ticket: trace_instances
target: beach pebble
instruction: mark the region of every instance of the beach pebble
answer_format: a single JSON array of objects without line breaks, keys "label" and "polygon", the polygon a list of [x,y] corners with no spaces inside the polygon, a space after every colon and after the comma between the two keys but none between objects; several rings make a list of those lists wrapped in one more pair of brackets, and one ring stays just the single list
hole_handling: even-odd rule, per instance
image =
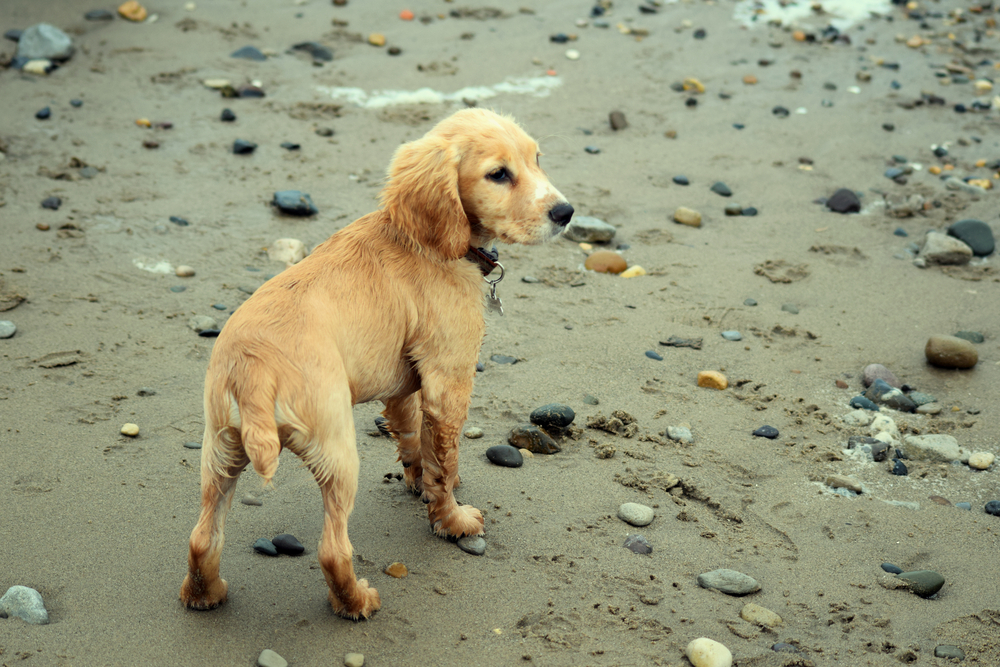
[{"label": "beach pebble", "polygon": [[699,211],[685,207],[678,207],[673,214],[673,218],[675,222],[689,226],[696,227],[701,227],[702,217]]},{"label": "beach pebble", "polygon": [[976,219],[965,219],[954,223],[948,227],[947,234],[965,243],[973,252],[977,256],[985,256],[991,254],[995,248],[995,240],[991,227],[984,222]]},{"label": "beach pebble", "polygon": [[763,437],[769,439],[776,439],[779,435],[779,431],[774,426],[765,425],[755,429],[752,433],[752,435],[758,437]]},{"label": "beach pebble", "polygon": [[780,653],[798,653],[800,652],[798,648],[791,644],[782,642],[778,642],[771,646],[772,651]]},{"label": "beach pebble", "polygon": [[519,360],[515,357],[507,355],[495,354],[490,357],[491,361],[498,364],[508,364],[512,365],[517,363]]},{"label": "beach pebble", "polygon": [[50,107],[46,106],[35,113],[36,119],[43,120],[48,120],[51,116],[51,111]]},{"label": "beach pebble", "polygon": [[939,645],[935,647],[934,654],[935,657],[953,660],[963,661],[965,657],[965,653],[958,646],[952,645]]},{"label": "beach pebble", "polygon": [[795,304],[787,303],[782,305],[780,309],[784,312],[788,312],[792,314],[799,314],[799,309]]},{"label": "beach pebble", "polygon": [[256,662],[257,667],[288,667],[288,663],[285,659],[275,652],[269,649],[264,649],[259,655]]},{"label": "beach pebble", "polygon": [[657,351],[649,350],[644,353],[648,358],[659,361],[663,361],[663,358]]},{"label": "beach pebble", "polygon": [[92,21],[109,21],[114,19],[114,15],[111,11],[104,9],[88,10],[84,15],[85,20]]},{"label": "beach pebble", "polygon": [[42,208],[53,210],[57,210],[61,207],[62,202],[61,198],[57,196],[51,196],[42,200],[41,204]]},{"label": "beach pebble", "polygon": [[185,265],[180,265],[175,268],[175,275],[179,277],[190,277],[194,276],[196,272],[192,267]]},{"label": "beach pebble", "polygon": [[971,503],[967,502],[957,502],[956,504],[955,502],[955,507],[961,509],[968,511],[971,511]]},{"label": "beach pebble", "polygon": [[908,394],[909,398],[915,402],[919,407],[927,404],[935,403],[937,399],[932,395],[916,391],[910,391]]},{"label": "beach pebble", "polygon": [[563,232],[564,237],[576,242],[593,243],[606,243],[613,239],[617,231],[615,227],[598,218],[587,216],[574,216]]},{"label": "beach pebble", "polygon": [[743,215],[743,207],[738,204],[731,204],[724,207],[724,214],[727,216],[739,216]]},{"label": "beach pebble", "polygon": [[738,341],[742,340],[742,336],[740,332],[735,330],[729,330],[721,332],[721,336],[726,340],[731,341]]},{"label": "beach pebble", "polygon": [[240,502],[245,505],[250,506],[262,506],[263,504],[261,500],[251,495],[247,494],[242,498]]},{"label": "beach pebble", "polygon": [[1000,500],[993,500],[986,503],[984,507],[984,511],[988,514],[995,516],[1000,516]]},{"label": "beach pebble", "polygon": [[278,191],[274,193],[272,204],[285,213],[301,216],[309,216],[318,213],[318,210],[313,203],[309,195],[300,191],[294,190],[287,190],[285,191]]},{"label": "beach pebble", "polygon": [[988,452],[975,452],[969,456],[968,463],[969,467],[980,470],[986,470],[992,465],[995,459],[995,454]]},{"label": "beach pebble", "polygon": [[292,46],[292,50],[302,51],[308,53],[315,62],[329,62],[333,60],[333,51],[319,43],[314,41],[309,41],[296,44]]},{"label": "beach pebble", "polygon": [[466,536],[457,540],[458,547],[463,551],[470,554],[479,556],[484,554],[486,549],[486,541],[480,536]]},{"label": "beach pebble", "polygon": [[197,450],[202,449],[203,443],[195,441],[187,441],[183,443],[184,447],[188,449]]},{"label": "beach pebble", "polygon": [[39,23],[24,30],[19,37],[16,56],[28,60],[46,59],[55,60],[65,60],[71,57],[75,51],[72,40],[67,34],[58,28],[48,23]]},{"label": "beach pebble", "polygon": [[119,15],[128,20],[135,22],[141,22],[146,20],[148,15],[147,10],[136,0],[128,0],[117,8]]},{"label": "beach pebble", "polygon": [[233,144],[232,150],[234,154],[241,155],[246,155],[251,154],[257,149],[257,144],[243,139],[236,139]]},{"label": "beach pebble", "polygon": [[709,638],[701,637],[690,642],[685,649],[685,655],[694,667],[732,667],[733,659],[730,650],[720,643]]},{"label": "beach pebble", "polygon": [[672,177],[672,181],[676,184],[680,185],[685,186],[689,185],[690,181],[686,176],[680,175]]},{"label": "beach pebble", "polygon": [[188,327],[197,333],[208,330],[217,330],[217,324],[215,320],[208,316],[201,315],[192,317],[188,322]]},{"label": "beach pebble", "polygon": [[907,395],[903,394],[901,390],[891,386],[882,379],[875,379],[869,388],[865,393],[865,397],[872,401],[884,404],[896,410],[907,412],[914,412],[917,406]]},{"label": "beach pebble", "polygon": [[4,611],[9,616],[15,616],[30,624],[36,624],[41,625],[49,623],[49,617],[41,595],[35,590],[25,586],[15,585],[10,587],[0,599],[0,610]]},{"label": "beach pebble", "polygon": [[384,573],[394,578],[404,578],[408,576],[408,568],[402,562],[393,562],[384,568]]},{"label": "beach pebble", "polygon": [[17,330],[16,326],[13,322],[6,320],[0,320],[0,339],[8,339],[14,336]]},{"label": "beach pebble", "polygon": [[845,214],[848,213],[856,213],[860,211],[861,207],[860,200],[854,192],[845,188],[841,188],[834,193],[826,202],[826,206],[832,211]]},{"label": "beach pebble", "polygon": [[596,146],[592,145],[587,145],[584,149],[587,153],[592,154],[599,154],[600,152],[600,148]]},{"label": "beach pebble", "polygon": [[237,118],[233,111],[228,108],[222,110],[220,117],[220,120],[226,122],[234,122]]},{"label": "beach pebble", "polygon": [[707,370],[698,372],[697,381],[698,387],[710,388],[720,390],[725,390],[728,386],[728,379],[720,372]]},{"label": "beach pebble", "polygon": [[135,437],[139,435],[139,426],[133,423],[126,423],[121,427],[120,432],[123,435],[130,437]]},{"label": "beach pebble", "polygon": [[891,470],[891,474],[897,476],[908,476],[908,470],[901,460],[895,459],[892,466]]},{"label": "beach pebble", "polygon": [[363,667],[365,659],[363,654],[359,653],[347,653],[344,658],[344,667]]},{"label": "beach pebble", "polygon": [[731,189],[724,183],[720,181],[713,184],[710,188],[711,191],[724,197],[730,197],[732,193]]},{"label": "beach pebble", "polygon": [[367,39],[368,43],[374,46],[380,47],[385,45],[386,39],[384,35],[380,33],[370,33]]},{"label": "beach pebble", "polygon": [[574,49],[568,49],[565,53],[565,57],[570,60],[574,60],[574,61],[579,59],[581,54],[578,50]]},{"label": "beach pebble", "polygon": [[841,475],[831,475],[826,478],[825,483],[832,488],[845,488],[857,494],[861,494],[863,491],[860,481],[853,477]]},{"label": "beach pebble", "polygon": [[907,458],[916,460],[946,463],[957,460],[967,462],[971,453],[967,450],[959,446],[958,441],[952,436],[945,434],[929,434],[927,435],[912,435],[904,437],[904,445]]},{"label": "beach pebble", "polygon": [[633,265],[624,271],[619,274],[621,278],[631,278],[646,275],[647,273],[645,269],[641,266],[637,265]]},{"label": "beach pebble", "polygon": [[652,552],[652,547],[643,535],[638,534],[627,536],[623,546],[636,554],[648,554]]},{"label": "beach pebble", "polygon": [[532,425],[520,425],[513,428],[508,437],[509,444],[520,449],[525,449],[533,453],[551,455],[561,451],[557,443],[548,435],[536,426]]},{"label": "beach pebble", "polygon": [[762,606],[752,603],[748,603],[741,609],[740,616],[746,621],[767,628],[773,628],[782,624],[783,622],[780,616],[776,613]]},{"label": "beach pebble", "polygon": [[880,567],[886,572],[892,574],[900,574],[904,571],[897,566],[891,563],[883,562]]},{"label": "beach pebble", "polygon": [[510,445],[496,445],[487,449],[485,453],[488,460],[492,463],[499,466],[516,468],[523,466],[523,456],[517,448]]},{"label": "beach pebble", "polygon": [[884,414],[874,415],[874,417],[869,424],[869,433],[873,436],[878,436],[879,434],[886,433],[894,440],[899,438],[899,432],[898,427],[893,419]]},{"label": "beach pebble", "polygon": [[251,45],[247,45],[229,54],[231,58],[244,59],[256,61],[267,61],[267,56],[257,48]]},{"label": "beach pebble", "polygon": [[258,553],[272,557],[277,557],[279,554],[277,549],[273,543],[268,538],[259,538],[253,543],[252,548]]},{"label": "beach pebble", "polygon": [[478,439],[484,437],[484,432],[481,428],[473,426],[466,429],[464,433],[465,437],[471,439]]},{"label": "beach pebble", "polygon": [[881,364],[874,363],[866,366],[863,370],[863,383],[865,387],[869,387],[877,379],[882,380],[892,387],[900,388],[902,384],[896,376],[887,368]]},{"label": "beach pebble", "polygon": [[274,241],[267,249],[268,259],[272,261],[284,262],[287,268],[299,262],[304,259],[307,253],[305,244],[300,240],[291,238],[281,238]]},{"label": "beach pebble", "polygon": [[935,571],[927,570],[922,570],[918,571],[906,572],[896,575],[897,578],[905,580],[909,583],[909,589],[917,595],[923,598],[931,597],[937,593],[943,586],[945,582],[944,577]]},{"label": "beach pebble", "polygon": [[625,522],[637,527],[642,527],[650,524],[654,518],[654,512],[652,508],[638,503],[629,502],[621,505],[618,509],[617,514],[618,518]]},{"label": "beach pebble", "polygon": [[698,584],[704,588],[718,590],[728,595],[739,596],[745,595],[759,591],[761,588],[758,582],[751,577],[738,571],[723,568],[701,574],[697,578]]},{"label": "beach pebble", "polygon": [[190,224],[188,220],[178,216],[169,216],[169,220],[170,222],[182,227],[186,227]]},{"label": "beach pebble", "polygon": [[966,340],[952,336],[940,335],[934,335],[929,338],[925,347],[925,355],[929,363],[937,367],[963,369],[972,368],[978,361],[978,353],[972,343]]},{"label": "beach pebble", "polygon": [[532,411],[529,418],[532,423],[543,428],[553,428],[560,429],[565,428],[571,425],[575,418],[575,413],[569,406],[553,403],[539,407]]},{"label": "beach pebble", "polygon": [[985,340],[985,336],[981,333],[973,331],[959,331],[954,334],[955,337],[963,339],[975,344],[982,344]]},{"label": "beach pebble", "polygon": [[682,426],[669,426],[666,430],[667,437],[672,440],[683,444],[687,444],[693,441],[693,435],[689,428]]},{"label": "beach pebble", "polygon": [[880,409],[876,404],[864,396],[859,395],[851,399],[849,403],[849,407],[873,411],[879,411]]},{"label": "beach pebble", "polygon": [[624,113],[617,110],[609,113],[609,123],[612,129],[616,131],[626,128],[628,124]]},{"label": "beach pebble", "polygon": [[972,249],[959,239],[937,231],[929,231],[925,236],[923,245],[920,250],[920,257],[930,264],[945,265],[963,265],[968,263],[973,255]]},{"label": "beach pebble", "polygon": [[305,551],[305,547],[292,534],[279,534],[270,540],[279,553],[294,556],[302,555]]},{"label": "beach pebble", "polygon": [[619,274],[627,268],[627,264],[624,258],[615,252],[608,250],[600,250],[589,255],[585,261],[584,265],[586,269],[600,273],[608,273]]}]

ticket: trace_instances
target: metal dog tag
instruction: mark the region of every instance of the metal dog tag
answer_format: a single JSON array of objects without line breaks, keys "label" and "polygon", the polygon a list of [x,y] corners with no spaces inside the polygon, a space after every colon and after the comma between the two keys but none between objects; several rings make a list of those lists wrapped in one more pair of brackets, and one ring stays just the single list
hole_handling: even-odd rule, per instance
[{"label": "metal dog tag", "polygon": [[503,307],[501,299],[495,294],[495,287],[491,289],[491,293],[487,299],[486,304],[489,311],[496,313],[503,317]]}]

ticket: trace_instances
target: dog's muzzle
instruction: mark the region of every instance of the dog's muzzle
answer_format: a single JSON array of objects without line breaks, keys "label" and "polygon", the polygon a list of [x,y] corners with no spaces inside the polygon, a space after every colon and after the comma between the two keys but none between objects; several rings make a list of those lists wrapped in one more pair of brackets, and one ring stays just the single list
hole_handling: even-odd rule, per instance
[{"label": "dog's muzzle", "polygon": [[560,203],[548,211],[548,216],[551,221],[560,227],[565,227],[570,221],[574,213],[574,208],[569,203]]}]

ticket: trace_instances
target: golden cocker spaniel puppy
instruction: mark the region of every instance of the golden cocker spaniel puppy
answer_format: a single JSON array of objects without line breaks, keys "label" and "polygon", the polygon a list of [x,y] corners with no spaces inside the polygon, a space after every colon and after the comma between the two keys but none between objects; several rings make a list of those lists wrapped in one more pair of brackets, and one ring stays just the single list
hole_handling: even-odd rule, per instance
[{"label": "golden cocker spaniel puppy", "polygon": [[481,109],[465,109],[444,120],[423,137],[398,148],[389,169],[380,209],[353,222],[316,248],[308,257],[265,283],[234,313],[217,338],[208,368],[204,394],[205,427],[201,465],[201,514],[189,541],[189,569],[179,596],[189,609],[213,609],[227,600],[227,584],[219,575],[224,523],[238,476],[249,462],[267,484],[275,474],[282,446],[294,452],[314,474],[323,494],[325,522],[318,553],[334,612],[350,619],[366,618],[381,607],[379,595],[365,580],[356,580],[347,528],[358,486],[359,461],[351,406],[376,399],[385,403],[384,416],[397,445],[407,487],[423,496],[434,533],[450,538],[483,534],[483,517],[475,507],[456,504],[458,443],[469,406],[477,358],[484,332],[484,274],[492,263],[477,250],[494,242],[538,244],[558,234],[572,218],[573,209],[540,168],[538,145],[512,119]]}]

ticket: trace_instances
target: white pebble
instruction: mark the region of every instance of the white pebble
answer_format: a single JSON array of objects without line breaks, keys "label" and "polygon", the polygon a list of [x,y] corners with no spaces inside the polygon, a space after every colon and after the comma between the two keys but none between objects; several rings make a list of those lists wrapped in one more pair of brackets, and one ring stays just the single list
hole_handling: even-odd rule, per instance
[{"label": "white pebble", "polygon": [[732,654],[723,644],[707,638],[702,637],[691,641],[685,649],[685,654],[694,667],[732,667]]},{"label": "white pebble", "polygon": [[22,70],[24,72],[37,75],[48,75],[48,70],[52,64],[48,59],[37,59],[35,60],[31,60],[23,65]]},{"label": "white pebble", "polygon": [[470,439],[474,439],[483,438],[484,432],[481,428],[473,426],[466,429],[464,433],[465,437]]},{"label": "white pebble", "polygon": [[986,470],[991,466],[995,459],[995,454],[988,452],[976,452],[969,456],[968,464],[972,468],[980,470]]},{"label": "white pebble", "polygon": [[192,267],[185,265],[181,265],[176,267],[175,271],[175,275],[179,277],[191,277],[195,275],[195,271]]},{"label": "white pebble", "polygon": [[570,60],[578,60],[580,57],[580,52],[575,49],[570,49],[565,52],[566,58]]},{"label": "white pebble", "polygon": [[12,321],[4,320],[0,322],[0,339],[5,339],[10,338],[14,336],[17,330],[16,326]]},{"label": "white pebble", "polygon": [[138,436],[139,432],[139,426],[133,423],[125,423],[121,428],[120,432],[124,435],[131,437]]},{"label": "white pebble", "polygon": [[345,667],[363,667],[364,663],[364,655],[359,653],[349,653],[345,655],[344,662]]},{"label": "white pebble", "polygon": [[284,658],[275,652],[269,649],[264,649],[257,658],[256,664],[260,667],[287,667],[288,663]]},{"label": "white pebble", "polygon": [[271,261],[280,261],[285,262],[287,268],[301,261],[307,255],[304,243],[300,240],[289,238],[276,239],[268,251],[268,256]]},{"label": "white pebble", "polygon": [[652,523],[654,516],[654,512],[652,508],[638,503],[630,503],[623,503],[618,510],[617,516],[622,520],[634,526],[642,527]]}]

